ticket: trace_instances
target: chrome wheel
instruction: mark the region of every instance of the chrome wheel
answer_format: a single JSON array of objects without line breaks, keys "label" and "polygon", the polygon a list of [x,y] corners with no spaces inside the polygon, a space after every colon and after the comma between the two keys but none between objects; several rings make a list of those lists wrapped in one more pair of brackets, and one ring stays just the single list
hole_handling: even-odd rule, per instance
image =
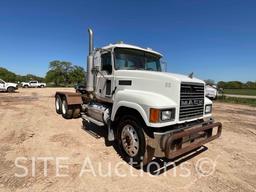
[{"label": "chrome wheel", "polygon": [[132,125],[125,125],[123,129],[122,128],[121,136],[122,144],[123,148],[127,154],[131,157],[132,157],[136,156],[139,150],[139,140],[138,135],[136,131]]}]

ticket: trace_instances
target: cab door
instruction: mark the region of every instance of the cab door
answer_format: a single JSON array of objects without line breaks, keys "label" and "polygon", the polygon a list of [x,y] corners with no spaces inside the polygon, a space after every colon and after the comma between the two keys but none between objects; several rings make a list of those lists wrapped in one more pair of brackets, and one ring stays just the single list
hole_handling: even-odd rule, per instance
[{"label": "cab door", "polygon": [[98,97],[103,100],[108,102],[112,102],[112,97],[113,91],[115,88],[115,83],[113,73],[112,57],[112,53],[109,51],[110,52],[105,52],[101,54],[100,65],[100,70],[97,75],[97,85],[96,92]]}]

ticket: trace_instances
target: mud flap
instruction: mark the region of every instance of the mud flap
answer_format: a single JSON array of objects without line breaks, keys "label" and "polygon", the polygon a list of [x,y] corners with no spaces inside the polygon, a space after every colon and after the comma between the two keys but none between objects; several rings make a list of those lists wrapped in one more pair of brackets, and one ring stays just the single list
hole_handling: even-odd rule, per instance
[{"label": "mud flap", "polygon": [[108,141],[114,141],[115,140],[114,136],[114,132],[112,127],[111,126],[111,120],[109,119],[107,124],[108,130]]},{"label": "mud flap", "polygon": [[143,165],[147,165],[152,160],[154,156],[155,149],[148,145],[147,144],[146,149],[143,159]]}]

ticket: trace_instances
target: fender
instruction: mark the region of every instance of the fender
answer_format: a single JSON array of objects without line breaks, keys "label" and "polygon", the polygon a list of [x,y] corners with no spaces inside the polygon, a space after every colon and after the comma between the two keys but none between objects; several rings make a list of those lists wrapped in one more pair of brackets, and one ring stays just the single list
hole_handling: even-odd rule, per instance
[{"label": "fender", "polygon": [[[138,111],[143,119],[147,126],[152,126],[153,124],[149,122],[149,112],[150,108],[160,108],[158,109],[165,108],[170,108],[177,107],[176,103],[170,99],[162,95],[155,93],[145,91],[131,90],[119,90],[115,95],[112,111],[111,118],[112,121],[114,121],[117,110],[121,107],[126,107],[134,109]],[[159,125],[155,124],[153,125],[157,126]],[[160,125],[163,126],[163,124]]]},{"label": "fender", "polygon": [[65,96],[67,101],[67,104],[70,105],[79,105],[83,103],[82,98],[80,93],[66,92],[56,92],[55,97],[58,95],[62,96],[61,97]]},{"label": "fender", "polygon": [[148,122],[148,118],[146,112],[142,107],[142,106],[136,103],[125,101],[121,101],[119,102],[115,105],[114,103],[114,105],[111,116],[111,120],[114,121],[116,113],[120,107],[126,107],[134,109],[139,112],[142,117],[144,121],[144,122]]},{"label": "fender", "polygon": [[205,105],[212,104],[214,103],[208,98],[206,96],[204,101],[205,103]]}]

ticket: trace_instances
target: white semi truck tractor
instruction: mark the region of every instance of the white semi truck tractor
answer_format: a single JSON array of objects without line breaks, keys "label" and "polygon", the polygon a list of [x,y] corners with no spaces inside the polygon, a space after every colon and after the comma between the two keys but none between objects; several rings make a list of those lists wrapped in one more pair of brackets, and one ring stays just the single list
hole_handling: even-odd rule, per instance
[{"label": "white semi truck tractor", "polygon": [[128,162],[132,162],[135,167],[148,164],[155,157],[163,157],[172,159],[194,150],[211,141],[217,138],[221,135],[222,125],[220,122],[214,122],[212,115],[212,102],[205,95],[205,82],[190,75],[188,76],[164,72],[161,67],[160,59],[162,58],[162,54],[152,50],[122,43],[114,44],[110,44],[101,48],[94,48],[93,43],[93,31],[89,28],[89,54],[87,58],[87,66],[86,89],[83,93],[63,92],[56,92],[55,99],[56,113],[61,114],[66,119],[76,118],[81,117],[84,122],[91,122],[87,125],[94,124],[101,129],[107,129],[107,140],[116,142],[120,149],[120,153],[123,159]]}]

